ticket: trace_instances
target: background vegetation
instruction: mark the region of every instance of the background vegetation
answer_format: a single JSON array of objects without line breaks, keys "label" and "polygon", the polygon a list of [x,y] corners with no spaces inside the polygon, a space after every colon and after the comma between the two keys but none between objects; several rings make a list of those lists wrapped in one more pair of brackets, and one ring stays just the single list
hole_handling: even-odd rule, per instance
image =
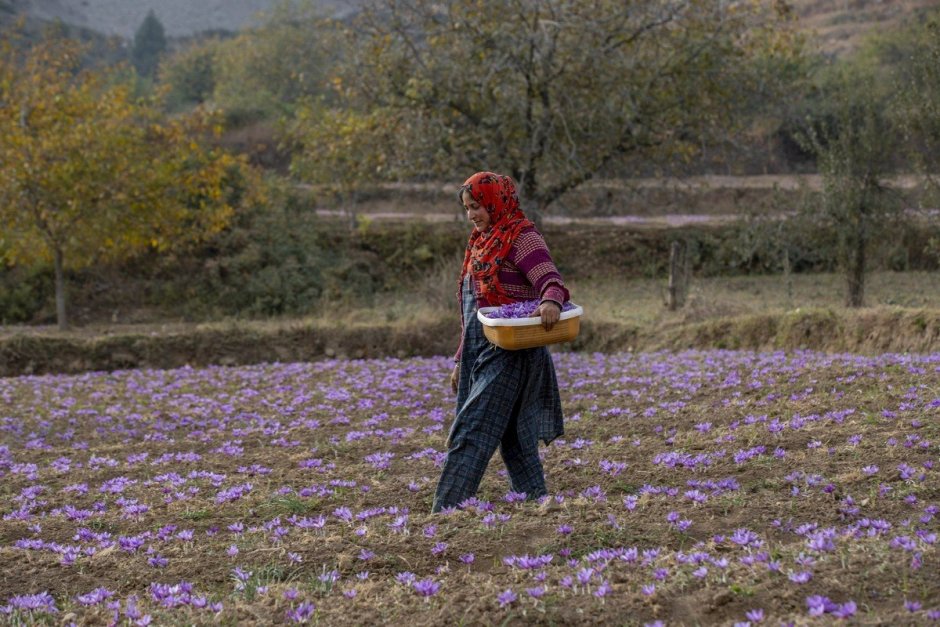
[{"label": "background vegetation", "polygon": [[[308,4],[283,3],[251,30],[166,39],[155,16],[149,16],[125,51],[91,34],[66,85],[93,78],[96,93],[127,93],[129,107],[142,107],[119,128],[180,128],[193,151],[216,164],[216,189],[194,205],[209,220],[199,227],[193,214],[175,213],[174,223],[130,220],[135,205],[115,189],[114,221],[96,208],[80,220],[97,236],[64,266],[78,323],[304,316],[323,311],[396,310],[403,297],[450,309],[456,260],[467,234],[446,185],[484,168],[512,172],[523,188],[527,209],[541,220],[560,267],[574,284],[595,285],[598,277],[650,282],[651,301],[658,301],[672,240],[687,242],[693,278],[765,276],[788,295],[797,275],[841,274],[840,298],[852,306],[905,296],[865,298],[866,272],[935,271],[940,248],[934,214],[940,114],[940,10],[924,8],[835,56],[826,52],[787,3],[718,12],[708,3],[669,4],[602,2],[588,15],[561,1],[522,3],[518,11],[480,12],[476,3],[399,3],[388,0],[338,20]],[[20,225],[27,205],[13,197],[0,247],[0,323],[50,323],[56,316],[54,255],[39,254]],[[714,188],[673,198],[630,182],[715,173],[772,176],[803,183],[746,196],[740,189],[716,200]],[[596,226],[589,217],[674,212],[697,202],[696,212],[736,216],[697,226]],[[36,51],[74,37],[75,31],[22,24],[7,27],[9,73]],[[106,166],[103,177],[142,186],[153,165],[120,142],[111,147],[117,159],[143,167],[135,173]],[[186,205],[179,195],[155,193],[143,213],[155,218],[158,197],[171,209]],[[391,222],[375,214],[390,211],[408,216]],[[6,82],[3,102],[21,100]],[[636,286],[608,283],[611,295]],[[429,209],[444,220],[424,221]]]}]

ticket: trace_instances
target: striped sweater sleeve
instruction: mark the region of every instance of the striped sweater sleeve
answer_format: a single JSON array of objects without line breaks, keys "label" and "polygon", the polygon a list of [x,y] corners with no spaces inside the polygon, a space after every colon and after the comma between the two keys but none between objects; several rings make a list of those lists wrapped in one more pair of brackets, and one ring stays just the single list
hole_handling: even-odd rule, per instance
[{"label": "striped sweater sleeve", "polygon": [[463,347],[464,331],[464,327],[466,323],[464,319],[463,308],[463,290],[464,286],[462,283],[458,288],[457,295],[458,305],[460,313],[460,327],[461,325],[459,344],[453,359],[456,364],[460,363]]},{"label": "striped sweater sleeve", "polygon": [[541,234],[535,228],[529,228],[520,233],[513,245],[509,259],[517,268],[525,274],[526,278],[539,294],[539,298],[543,301],[549,300],[558,303],[561,307],[570,297],[569,291],[565,287],[564,282],[553,261],[547,246]]}]

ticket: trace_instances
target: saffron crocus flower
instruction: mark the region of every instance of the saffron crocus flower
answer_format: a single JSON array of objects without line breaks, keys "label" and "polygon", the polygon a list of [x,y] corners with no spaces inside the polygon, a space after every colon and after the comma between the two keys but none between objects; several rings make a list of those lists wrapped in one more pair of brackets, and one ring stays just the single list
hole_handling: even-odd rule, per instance
[{"label": "saffron crocus flower", "polygon": [[352,521],[353,517],[351,510],[347,507],[340,507],[333,510],[333,516],[347,523]]},{"label": "saffron crocus flower", "polygon": [[414,581],[412,585],[415,591],[419,596],[428,597],[436,595],[440,588],[440,583],[436,582],[431,579],[425,579],[418,581]]},{"label": "saffron crocus flower", "polygon": [[[500,319],[507,319],[531,317],[541,303],[537,298],[536,300],[523,301],[505,304],[493,311],[486,314],[487,318]],[[563,304],[562,312],[569,311],[576,307],[569,302]]]},{"label": "saffron crocus flower", "polygon": [[76,599],[80,604],[87,606],[91,606],[99,604],[111,597],[114,593],[103,587],[99,587],[86,594],[77,596]]},{"label": "saffron crocus flower", "polygon": [[306,601],[304,601],[296,607],[286,612],[286,617],[289,622],[302,623],[306,623],[313,614],[315,610],[314,604]]},{"label": "saffron crocus flower", "polygon": [[511,604],[517,600],[517,594],[510,589],[508,589],[501,593],[497,596],[497,600],[501,608]]},{"label": "saffron crocus flower", "polygon": [[405,515],[397,516],[392,522],[387,524],[387,525],[393,532],[398,533],[403,533],[407,532],[407,527],[409,516],[408,514],[403,514]]},{"label": "saffron crocus flower", "polygon": [[513,503],[524,502],[528,495],[524,492],[519,492],[509,491],[504,495],[503,500],[508,503]]},{"label": "saffron crocus flower", "polygon": [[410,585],[417,579],[414,573],[406,571],[398,573],[395,577],[397,582],[404,585]]},{"label": "saffron crocus flower", "polygon": [[812,573],[808,571],[804,571],[798,572],[791,573],[788,577],[790,581],[801,584],[806,583],[812,579]]},{"label": "saffron crocus flower", "polygon": [[840,618],[849,618],[855,615],[857,610],[857,606],[855,602],[850,600],[834,609],[832,611],[833,616]]},{"label": "saffron crocus flower", "polygon": [[318,578],[320,581],[328,584],[332,584],[338,581],[340,577],[340,573],[335,569],[330,571],[325,572],[319,575]]},{"label": "saffron crocus flower", "polygon": [[756,609],[752,609],[746,612],[745,615],[749,621],[756,623],[763,621],[764,617],[764,613],[763,609],[758,608]]},{"label": "saffron crocus flower", "polygon": [[819,595],[813,595],[806,598],[806,602],[810,616],[819,616],[835,608],[835,604],[826,597]]}]

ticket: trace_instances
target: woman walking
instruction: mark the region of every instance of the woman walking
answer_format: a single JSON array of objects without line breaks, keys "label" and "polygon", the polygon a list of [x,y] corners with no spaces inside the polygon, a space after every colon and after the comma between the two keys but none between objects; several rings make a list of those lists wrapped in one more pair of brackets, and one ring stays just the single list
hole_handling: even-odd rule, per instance
[{"label": "woman walking", "polygon": [[510,177],[481,171],[471,177],[460,187],[459,198],[474,226],[469,238],[458,288],[463,330],[450,383],[457,393],[456,416],[448,437],[448,453],[435,494],[433,512],[455,506],[475,495],[493,453],[498,447],[509,474],[511,489],[535,500],[547,493],[538,448],[539,438],[547,444],[563,433],[563,416],[552,357],[545,347],[508,351],[489,343],[476,316],[478,307],[495,306],[522,301],[541,300],[535,313],[547,331],[554,326],[569,295],[540,233],[521,211],[515,185]]}]

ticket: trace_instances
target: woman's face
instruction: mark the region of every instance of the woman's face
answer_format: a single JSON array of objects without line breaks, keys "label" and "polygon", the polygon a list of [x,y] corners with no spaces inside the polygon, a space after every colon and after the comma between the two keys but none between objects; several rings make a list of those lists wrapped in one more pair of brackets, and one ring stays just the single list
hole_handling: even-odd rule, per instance
[{"label": "woman's face", "polygon": [[491,224],[491,215],[470,195],[469,191],[463,191],[461,198],[466,211],[468,219],[472,222],[479,231],[484,231],[488,230]]}]

